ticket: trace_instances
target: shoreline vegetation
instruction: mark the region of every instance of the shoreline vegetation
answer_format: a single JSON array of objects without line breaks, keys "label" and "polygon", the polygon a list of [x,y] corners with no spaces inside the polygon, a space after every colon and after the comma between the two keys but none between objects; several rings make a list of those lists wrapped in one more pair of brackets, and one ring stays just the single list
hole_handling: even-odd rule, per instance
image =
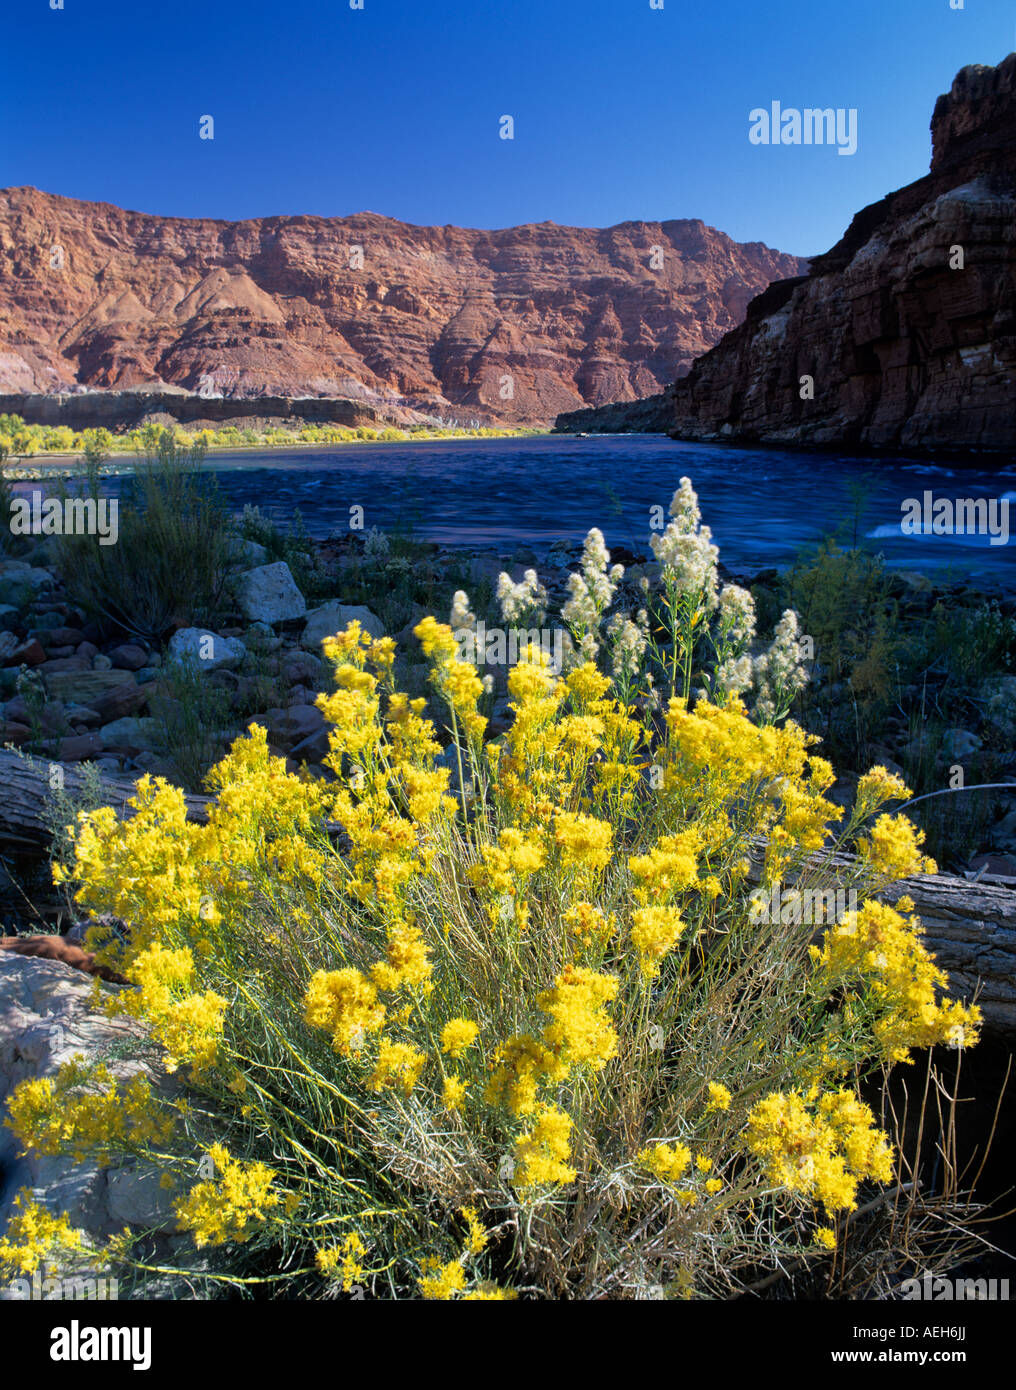
[{"label": "shoreline vegetation", "polygon": [[[231,426],[193,430],[153,423],[118,434],[101,427],[74,431],[68,427],[28,424],[18,415],[0,415],[0,456],[8,482],[34,481],[79,460],[87,465],[95,463],[101,476],[118,476],[136,471],[134,464],[157,446],[164,430],[168,428],[180,450],[200,449],[208,453],[287,449],[369,443],[395,444],[443,441],[524,438],[547,434],[551,431],[527,426],[504,428],[481,426],[476,428],[415,425],[404,429],[393,425],[348,427],[331,424],[304,424],[296,428],[284,427],[239,428]],[[130,458],[130,466],[125,468],[109,461],[112,456]]]}]

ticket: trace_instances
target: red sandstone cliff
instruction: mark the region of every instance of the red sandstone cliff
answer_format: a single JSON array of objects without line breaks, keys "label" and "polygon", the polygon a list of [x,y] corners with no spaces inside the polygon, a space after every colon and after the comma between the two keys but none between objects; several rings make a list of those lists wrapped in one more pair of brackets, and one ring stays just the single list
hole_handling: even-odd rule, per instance
[{"label": "red sandstone cliff", "polygon": [[538,423],[570,408],[653,395],[741,320],[749,300],[770,282],[798,272],[803,263],[758,243],[741,245],[699,221],[628,223],[604,230],[542,224],[492,231],[412,226],[369,213],[344,218],[274,217],[235,223],[158,217],[19,188],[0,191],[0,392],[53,392],[76,385],[113,389],[160,382],[196,390],[203,384],[227,396],[348,396],[440,414]]},{"label": "red sandstone cliff", "polygon": [[[938,99],[932,120],[933,158],[929,175],[858,213],[840,243],[813,262],[808,277],[771,287],[749,306],[745,323],[729,334],[668,392],[667,408],[675,437],[906,449],[1011,449],[1016,443],[1016,54],[1012,54],[999,67],[967,67],[959,73],[949,93]],[[596,420],[578,415],[565,428],[596,428]],[[814,399],[801,395],[803,377],[814,379]]]}]

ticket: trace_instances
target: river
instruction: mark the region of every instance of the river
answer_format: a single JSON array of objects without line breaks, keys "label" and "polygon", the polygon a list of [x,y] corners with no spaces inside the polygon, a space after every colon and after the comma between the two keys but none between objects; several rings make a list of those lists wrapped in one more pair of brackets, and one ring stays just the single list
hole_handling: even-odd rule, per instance
[{"label": "river", "polygon": [[[541,555],[555,539],[580,540],[591,526],[599,526],[609,542],[646,552],[652,506],[666,506],[682,475],[688,474],[698,492],[704,522],[710,526],[724,563],[736,571],[788,565],[802,548],[837,530],[846,544],[861,540],[884,555],[887,565],[1016,591],[1016,545],[1011,538],[964,534],[908,536],[901,532],[902,504],[929,491],[935,499],[995,499],[997,516],[1004,518],[1016,500],[1016,462],[957,464],[903,457],[865,456],[686,443],[659,436],[579,436],[327,446],[215,453],[208,457],[228,506],[238,511],[250,502],[285,526],[298,509],[308,533],[317,539],[348,529],[352,507],[363,507],[365,526],[411,531],[414,536],[452,545],[512,551],[523,545]],[[119,493],[123,480],[109,479],[108,491]]]}]

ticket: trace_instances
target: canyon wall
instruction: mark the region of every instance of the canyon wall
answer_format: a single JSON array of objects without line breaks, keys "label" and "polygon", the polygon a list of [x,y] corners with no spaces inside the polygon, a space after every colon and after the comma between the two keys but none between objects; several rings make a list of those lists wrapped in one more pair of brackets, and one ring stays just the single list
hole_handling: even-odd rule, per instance
[{"label": "canyon wall", "polygon": [[181,387],[234,397],[349,397],[388,413],[406,409],[440,417],[524,423],[549,422],[560,411],[656,394],[741,320],[749,301],[771,281],[799,272],[802,262],[757,243],[741,245],[699,221],[631,222],[604,230],[541,224],[491,231],[409,225],[367,212],[344,218],[272,217],[236,222],[154,216],[19,188],[0,191],[0,393],[55,393],[77,388]]}]

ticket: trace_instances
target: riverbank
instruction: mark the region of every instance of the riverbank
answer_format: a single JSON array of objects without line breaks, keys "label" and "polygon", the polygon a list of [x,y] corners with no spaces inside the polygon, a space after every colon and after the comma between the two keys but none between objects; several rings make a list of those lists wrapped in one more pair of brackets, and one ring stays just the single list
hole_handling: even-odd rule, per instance
[{"label": "riverbank", "polygon": [[[0,416],[0,470],[10,482],[39,480],[54,474],[82,474],[91,467],[98,476],[127,476],[137,471],[134,465],[124,468],[110,461],[115,456],[131,456],[136,464],[164,426],[150,426],[121,437],[104,430],[86,430],[74,435],[66,447],[52,446],[52,436],[61,434],[64,428],[27,425],[17,417]],[[202,447],[212,457],[219,453],[254,455],[288,450],[311,450],[337,445],[411,443],[489,439],[527,438],[550,433],[536,428],[500,429],[481,427],[476,429],[378,428],[363,426],[348,430],[330,426],[309,426],[296,431],[288,429],[265,430],[203,429],[191,433],[177,428],[173,434],[180,448]]]}]

